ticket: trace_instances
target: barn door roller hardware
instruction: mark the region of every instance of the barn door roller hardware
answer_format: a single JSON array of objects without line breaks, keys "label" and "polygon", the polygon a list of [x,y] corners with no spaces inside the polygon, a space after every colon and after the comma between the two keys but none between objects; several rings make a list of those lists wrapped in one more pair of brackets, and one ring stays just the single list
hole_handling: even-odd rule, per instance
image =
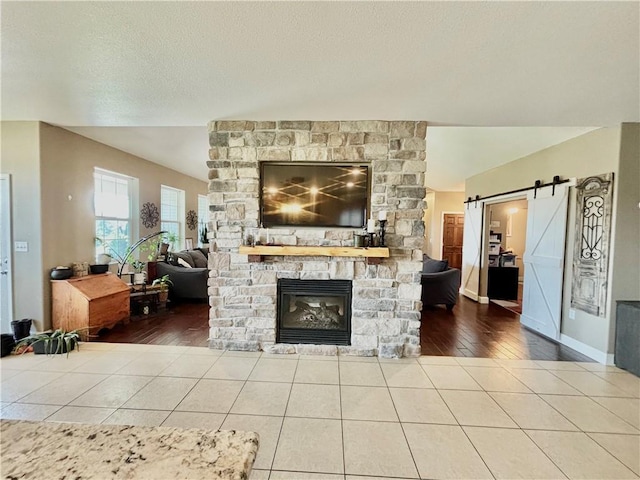
[{"label": "barn door roller hardware", "polygon": [[485,200],[505,195],[524,192],[531,190],[534,190],[534,198],[536,198],[538,189],[548,186],[552,186],[552,195],[555,195],[555,189],[556,185],[558,185],[569,182],[568,178],[563,180],[559,175],[553,176],[553,181],[549,183],[543,183],[542,180],[536,180],[533,186],[518,189],[494,194],[483,197],[476,195],[475,198],[469,197],[464,203],[468,206],[471,202],[475,202],[477,207],[477,202],[481,200]]}]

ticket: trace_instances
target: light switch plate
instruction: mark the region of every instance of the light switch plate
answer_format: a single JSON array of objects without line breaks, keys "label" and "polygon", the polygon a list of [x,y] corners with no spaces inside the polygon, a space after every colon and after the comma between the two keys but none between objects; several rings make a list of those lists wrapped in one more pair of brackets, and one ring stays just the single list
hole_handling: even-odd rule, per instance
[{"label": "light switch plate", "polygon": [[15,241],[14,244],[14,248],[15,252],[28,252],[28,242],[24,241]]}]

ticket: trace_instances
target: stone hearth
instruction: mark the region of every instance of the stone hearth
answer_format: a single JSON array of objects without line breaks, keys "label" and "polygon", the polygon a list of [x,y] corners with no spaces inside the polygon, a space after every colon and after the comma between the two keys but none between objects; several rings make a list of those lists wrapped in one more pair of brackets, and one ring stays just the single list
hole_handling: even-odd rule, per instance
[{"label": "stone hearth", "polygon": [[[210,122],[209,198],[210,206],[209,232],[211,250],[209,287],[210,315],[210,347],[237,350],[260,350],[285,353],[343,354],[394,357],[419,355],[421,294],[420,275],[422,264],[426,122],[400,121],[285,121],[271,122],[237,121]],[[375,219],[380,210],[387,210],[386,244],[390,249],[390,257],[370,266],[364,258],[340,257],[300,257],[286,256],[264,257],[264,262],[250,262],[248,256],[237,253],[246,235],[259,227],[259,164],[264,161],[358,162],[370,164],[371,185],[371,214]],[[278,278],[301,279],[340,279],[353,281],[351,331],[351,346],[276,344],[276,324],[277,282]],[[270,240],[276,244],[306,246],[352,246],[354,229],[300,228],[270,228]]]}]

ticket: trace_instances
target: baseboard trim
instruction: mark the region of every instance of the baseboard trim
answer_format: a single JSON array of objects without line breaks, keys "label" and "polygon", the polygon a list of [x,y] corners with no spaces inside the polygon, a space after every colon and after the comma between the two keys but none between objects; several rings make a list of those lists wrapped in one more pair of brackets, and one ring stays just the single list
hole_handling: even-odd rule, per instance
[{"label": "baseboard trim", "polygon": [[475,292],[465,289],[462,291],[462,294],[471,299],[475,301],[478,301],[478,296]]},{"label": "baseboard trim", "polygon": [[577,351],[591,358],[601,364],[612,365],[614,362],[614,354],[608,354],[564,334],[560,334],[560,342],[564,345]]},{"label": "baseboard trim", "polygon": [[480,296],[478,298],[479,303],[482,304],[489,304],[490,299],[488,298],[490,297]]}]

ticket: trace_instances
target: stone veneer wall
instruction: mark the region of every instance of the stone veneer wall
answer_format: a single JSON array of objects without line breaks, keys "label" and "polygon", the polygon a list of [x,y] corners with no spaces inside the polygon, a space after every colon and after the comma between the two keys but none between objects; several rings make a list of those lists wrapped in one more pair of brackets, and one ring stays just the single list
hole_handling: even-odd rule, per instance
[{"label": "stone veneer wall", "polygon": [[[388,357],[420,355],[420,326],[421,294],[420,277],[424,236],[425,158],[426,122],[400,121],[216,121],[210,123],[209,197],[210,207],[209,237],[211,250],[209,287],[211,348],[330,354],[377,355]],[[237,253],[248,230],[254,231],[259,225],[259,163],[263,161],[357,162],[370,164],[372,217],[377,219],[377,212],[386,209],[388,217],[386,241],[391,256],[378,265],[367,265],[366,259],[337,257],[266,257],[263,263],[249,263],[248,256]],[[317,279],[348,279],[353,281],[352,328],[351,346],[276,345],[276,278]],[[274,244],[294,245],[352,246],[354,229],[284,228],[269,230]]]}]

